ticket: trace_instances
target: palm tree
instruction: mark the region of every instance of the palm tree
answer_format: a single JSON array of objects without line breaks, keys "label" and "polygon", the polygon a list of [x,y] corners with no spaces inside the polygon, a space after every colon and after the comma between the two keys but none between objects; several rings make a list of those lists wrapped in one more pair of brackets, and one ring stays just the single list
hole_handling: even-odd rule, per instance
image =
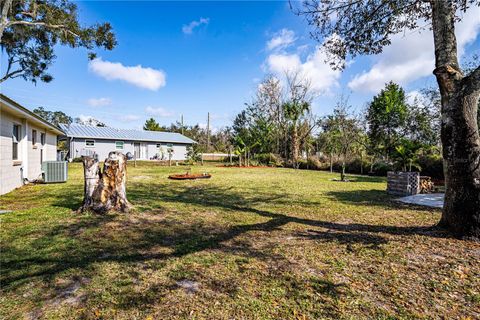
[{"label": "palm tree", "polygon": [[294,101],[290,101],[283,104],[284,115],[287,120],[291,121],[291,155],[294,167],[297,166],[299,150],[298,125],[299,120],[306,112],[310,110],[310,103],[303,101],[298,102]]}]

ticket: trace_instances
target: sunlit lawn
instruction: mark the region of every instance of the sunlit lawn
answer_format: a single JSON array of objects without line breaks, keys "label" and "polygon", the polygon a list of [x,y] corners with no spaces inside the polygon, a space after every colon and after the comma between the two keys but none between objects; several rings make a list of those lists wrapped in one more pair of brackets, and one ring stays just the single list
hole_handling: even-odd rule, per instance
[{"label": "sunlit lawn", "polygon": [[81,165],[71,164],[68,184],[26,186],[0,198],[0,208],[14,211],[1,216],[1,281],[0,319],[44,318],[49,319],[164,319],[181,318],[204,319],[343,319],[480,318],[480,245],[451,238],[434,226],[440,215],[440,210],[411,207],[394,202],[385,192],[386,185],[383,178],[355,177],[348,183],[330,181],[337,176],[326,172],[263,168],[253,169],[223,168],[212,166],[193,166],[193,172],[209,171],[213,176],[211,180],[188,181],[171,181],[166,178],[170,172],[183,172],[185,167],[163,167],[142,163],[136,168],[129,164],[127,194],[136,210],[129,214],[111,214],[104,216],[74,213],[82,201],[83,183]]}]

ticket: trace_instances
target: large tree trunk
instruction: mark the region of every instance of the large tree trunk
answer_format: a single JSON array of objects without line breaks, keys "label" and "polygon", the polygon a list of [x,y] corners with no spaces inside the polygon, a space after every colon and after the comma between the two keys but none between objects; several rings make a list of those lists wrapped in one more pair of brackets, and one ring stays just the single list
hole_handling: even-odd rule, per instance
[{"label": "large tree trunk", "polygon": [[126,156],[119,152],[110,152],[104,164],[103,172],[101,172],[98,160],[91,157],[83,157],[84,173],[85,182],[84,187],[84,200],[82,206],[79,210],[82,212],[87,210],[99,213],[105,213],[112,210],[116,211],[125,212],[131,207],[126,197]]},{"label": "large tree trunk", "polygon": [[454,30],[454,10],[449,2],[444,0],[431,1],[432,11],[432,25],[434,36],[436,67],[434,71],[440,90],[442,101],[441,137],[446,186],[445,201],[440,225],[444,226],[460,237],[480,239],[480,139],[478,131],[477,114],[477,105],[480,94],[480,67],[465,78],[458,64],[456,41]]}]

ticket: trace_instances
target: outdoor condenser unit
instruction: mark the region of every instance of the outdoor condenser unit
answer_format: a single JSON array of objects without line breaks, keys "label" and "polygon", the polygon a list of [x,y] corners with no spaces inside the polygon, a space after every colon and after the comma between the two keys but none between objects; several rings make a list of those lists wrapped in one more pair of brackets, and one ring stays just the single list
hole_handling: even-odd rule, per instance
[{"label": "outdoor condenser unit", "polygon": [[45,183],[53,183],[66,182],[68,173],[67,165],[67,161],[44,161],[42,164],[43,177]]}]

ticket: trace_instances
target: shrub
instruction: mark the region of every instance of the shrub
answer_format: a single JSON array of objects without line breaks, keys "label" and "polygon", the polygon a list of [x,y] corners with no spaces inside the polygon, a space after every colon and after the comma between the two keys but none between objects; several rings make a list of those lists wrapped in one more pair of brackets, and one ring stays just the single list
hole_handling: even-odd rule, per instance
[{"label": "shrub", "polygon": [[284,162],[283,162],[282,158],[275,154],[271,153],[262,153],[260,154],[255,154],[252,160],[256,161],[260,165],[272,166],[279,167],[284,166]]},{"label": "shrub", "polygon": [[373,166],[373,174],[376,175],[382,176],[386,176],[388,171],[392,171],[394,169],[392,165],[392,164],[385,162],[376,162]]},{"label": "shrub", "polygon": [[367,173],[370,169],[370,163],[364,160],[363,161],[359,158],[356,158],[346,164],[346,172],[349,173],[361,174],[362,172],[362,167],[363,169],[363,174]]},{"label": "shrub", "polygon": [[419,157],[418,161],[417,161],[421,168],[421,174],[427,176],[429,176],[436,179],[440,179],[443,180],[444,178],[443,164],[443,160],[441,156],[437,155],[425,155]]}]

